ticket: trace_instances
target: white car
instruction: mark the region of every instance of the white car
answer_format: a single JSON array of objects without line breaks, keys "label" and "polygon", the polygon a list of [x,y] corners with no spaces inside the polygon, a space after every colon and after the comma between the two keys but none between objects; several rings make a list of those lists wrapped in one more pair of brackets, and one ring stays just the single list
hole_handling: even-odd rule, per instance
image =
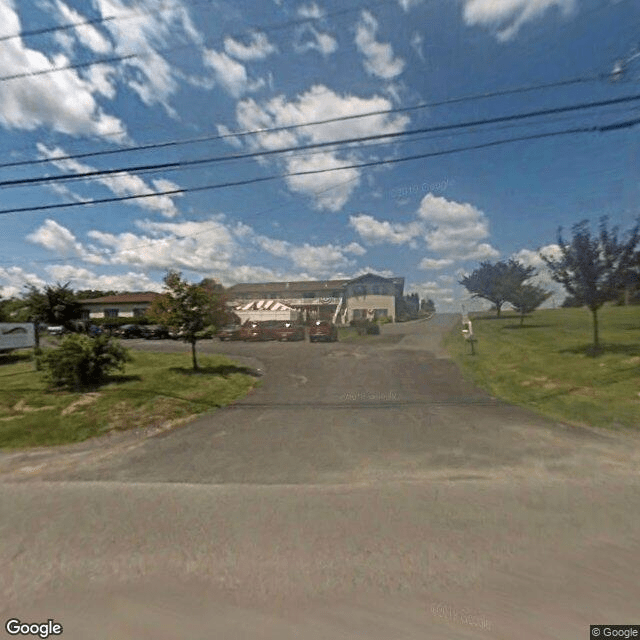
[{"label": "white car", "polygon": [[47,329],[49,335],[58,336],[62,335],[66,332],[65,331],[64,327],[60,325],[55,325],[57,326],[49,326]]}]

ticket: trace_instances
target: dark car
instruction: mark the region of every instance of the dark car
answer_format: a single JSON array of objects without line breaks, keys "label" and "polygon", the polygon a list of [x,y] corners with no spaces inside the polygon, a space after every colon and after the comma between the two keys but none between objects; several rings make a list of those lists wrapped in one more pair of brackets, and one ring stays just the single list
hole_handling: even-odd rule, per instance
[{"label": "dark car", "polygon": [[122,325],[117,331],[116,336],[127,339],[130,338],[138,338],[142,337],[142,329],[140,325],[132,324],[128,324],[126,325]]},{"label": "dark car", "polygon": [[273,329],[273,331],[275,338],[281,341],[300,341],[305,340],[305,331],[304,326],[291,321],[280,321]]},{"label": "dark car", "polygon": [[338,331],[336,326],[332,322],[320,320],[312,324],[309,329],[309,338],[310,342],[325,341],[329,341],[334,342],[338,340]]},{"label": "dark car", "polygon": [[169,339],[169,330],[165,327],[161,325],[145,325],[141,327],[141,335],[146,339]]},{"label": "dark car", "polygon": [[113,336],[117,335],[120,325],[116,324],[104,324],[100,326],[104,333],[108,334],[109,336]]},{"label": "dark car", "polygon": [[242,339],[241,334],[242,325],[227,325],[219,330],[216,335],[221,341],[240,340]]}]

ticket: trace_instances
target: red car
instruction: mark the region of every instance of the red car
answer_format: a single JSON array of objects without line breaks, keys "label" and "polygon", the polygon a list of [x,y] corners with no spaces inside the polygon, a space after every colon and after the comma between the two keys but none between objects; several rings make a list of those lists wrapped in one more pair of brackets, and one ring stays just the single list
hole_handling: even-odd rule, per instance
[{"label": "red car", "polygon": [[304,326],[298,324],[292,321],[282,321],[273,327],[272,332],[274,334],[275,338],[281,341],[291,341],[289,340],[301,341],[305,340],[305,331]]},{"label": "red car", "polygon": [[334,342],[338,340],[338,331],[336,326],[332,322],[319,320],[312,324],[309,329],[309,338],[310,342],[316,342],[321,340]]}]

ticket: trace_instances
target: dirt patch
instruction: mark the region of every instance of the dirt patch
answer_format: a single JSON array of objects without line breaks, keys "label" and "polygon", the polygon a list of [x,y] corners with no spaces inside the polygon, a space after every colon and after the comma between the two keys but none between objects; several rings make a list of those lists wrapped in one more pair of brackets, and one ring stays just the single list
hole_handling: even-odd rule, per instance
[{"label": "dirt patch", "polygon": [[87,393],[77,400],[73,402],[69,405],[62,411],[62,415],[65,416],[70,414],[76,411],[80,407],[85,406],[91,404],[96,401],[101,394],[96,392],[91,393]]}]

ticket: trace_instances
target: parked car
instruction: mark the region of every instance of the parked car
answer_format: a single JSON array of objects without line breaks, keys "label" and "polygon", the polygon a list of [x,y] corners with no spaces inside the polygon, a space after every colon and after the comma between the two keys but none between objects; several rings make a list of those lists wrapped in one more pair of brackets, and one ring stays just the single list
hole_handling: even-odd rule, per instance
[{"label": "parked car", "polygon": [[49,335],[56,336],[60,336],[67,332],[66,331],[64,327],[60,325],[52,325],[47,327],[47,332],[48,330]]},{"label": "parked car", "polygon": [[254,321],[246,321],[242,326],[239,333],[239,339],[247,341],[255,341],[264,340],[263,336],[264,332],[260,322]]},{"label": "parked car", "polygon": [[116,336],[121,325],[115,324],[104,324],[100,326],[102,330],[102,331],[110,336]]},{"label": "parked car", "polygon": [[161,325],[142,325],[141,328],[142,337],[146,339],[169,339],[169,330],[165,326]]},{"label": "parked car", "polygon": [[132,324],[128,324],[126,325],[122,325],[117,331],[116,335],[122,338],[138,338],[142,337],[142,328],[140,325]]},{"label": "parked car", "polygon": [[241,329],[242,329],[241,325],[227,325],[219,330],[216,335],[222,341],[241,340]]},{"label": "parked car", "polygon": [[292,321],[281,321],[274,327],[273,332],[276,338],[281,341],[288,341],[293,340],[298,341],[305,340],[305,330],[303,326]]},{"label": "parked car", "polygon": [[325,341],[329,341],[334,342],[338,340],[338,331],[336,326],[331,322],[322,320],[318,320],[311,325],[309,329],[309,338],[310,342]]},{"label": "parked car", "polygon": [[90,325],[88,328],[87,332],[90,336],[95,337],[103,334],[104,332],[103,328],[99,326],[95,325]]}]

